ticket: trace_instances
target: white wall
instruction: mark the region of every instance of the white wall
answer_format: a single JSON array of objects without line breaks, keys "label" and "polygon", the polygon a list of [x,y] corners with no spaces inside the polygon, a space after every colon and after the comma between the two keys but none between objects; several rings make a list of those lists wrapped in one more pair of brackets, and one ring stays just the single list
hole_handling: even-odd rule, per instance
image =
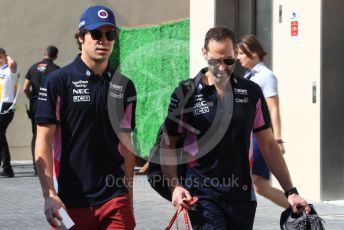
[{"label": "white wall", "polygon": [[[283,138],[285,141],[286,152],[285,156],[294,184],[302,195],[309,199],[320,200],[320,93],[320,80],[321,22],[321,0],[313,0],[313,2],[293,0],[285,1],[279,0],[273,2],[273,70],[279,81],[279,90],[282,120],[282,126]],[[298,13],[298,37],[291,37],[291,18],[292,12]],[[317,85],[317,101],[314,105],[312,102],[312,83],[314,80]],[[279,7],[281,4],[283,9],[282,23],[279,22]]]},{"label": "white wall", "polygon": [[192,78],[196,76],[200,69],[206,66],[206,63],[202,55],[202,48],[204,44],[204,38],[206,33],[209,29],[215,25],[215,18],[214,14],[215,10],[215,4],[216,0],[208,0],[200,2],[200,0],[190,0],[190,77]]}]

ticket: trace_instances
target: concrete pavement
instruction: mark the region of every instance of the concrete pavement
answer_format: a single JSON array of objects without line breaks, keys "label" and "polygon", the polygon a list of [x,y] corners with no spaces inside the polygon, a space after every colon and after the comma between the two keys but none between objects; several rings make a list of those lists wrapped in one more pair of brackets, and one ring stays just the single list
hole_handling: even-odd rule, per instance
[{"label": "concrete pavement", "polygon": [[[43,212],[43,201],[42,194],[38,178],[34,176],[32,166],[29,162],[23,162],[26,164],[18,163],[14,164],[15,178],[9,178],[0,177],[0,230],[20,230],[24,229],[31,230],[37,230],[50,229],[45,219]],[[171,205],[150,188],[145,176],[135,176],[134,200],[135,206],[135,214],[137,225],[136,229],[141,230],[160,230],[166,227],[174,211]],[[258,196],[258,206],[255,220],[254,229],[259,230],[274,230],[279,229],[279,219],[280,215],[283,210],[264,198]],[[313,202],[319,215],[326,221],[325,228],[336,230],[344,229],[344,201],[334,201],[332,202]],[[181,220],[179,225],[181,227]]]}]

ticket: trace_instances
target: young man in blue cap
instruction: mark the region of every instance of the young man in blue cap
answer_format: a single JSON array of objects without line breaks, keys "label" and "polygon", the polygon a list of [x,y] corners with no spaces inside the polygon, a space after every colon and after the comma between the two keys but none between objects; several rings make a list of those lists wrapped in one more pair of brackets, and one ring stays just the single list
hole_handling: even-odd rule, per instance
[{"label": "young man in blue cap", "polygon": [[[136,91],[133,83],[110,67],[108,59],[111,54],[118,33],[113,12],[105,6],[97,5],[88,8],[80,17],[79,30],[76,37],[81,52],[72,63],[51,73],[45,78],[38,97],[38,107],[36,115],[37,131],[37,136],[35,153],[36,165],[45,201],[44,209],[47,220],[51,226],[58,227],[62,219],[59,211],[61,207],[65,208],[75,224],[71,229],[134,229],[135,223],[133,212],[132,181],[134,170],[134,158],[131,137],[131,132],[135,126]],[[53,171],[57,177],[58,191],[54,188]]]}]

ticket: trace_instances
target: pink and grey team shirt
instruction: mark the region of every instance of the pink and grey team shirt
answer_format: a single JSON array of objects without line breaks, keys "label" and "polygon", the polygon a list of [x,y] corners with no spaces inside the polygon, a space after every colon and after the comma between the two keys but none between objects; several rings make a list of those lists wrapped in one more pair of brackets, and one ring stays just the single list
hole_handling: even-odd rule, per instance
[{"label": "pink and grey team shirt", "polygon": [[[79,56],[70,64],[49,74],[45,79],[39,93],[36,120],[37,124],[56,124],[58,129],[54,141],[54,162],[59,164],[54,166],[57,173],[58,189],[59,196],[68,207],[87,207],[103,203],[112,198],[127,193],[122,179],[124,175],[121,165],[125,162],[119,150],[119,140],[116,132],[130,132],[134,130],[135,125],[136,92],[133,82],[110,68],[105,71],[102,76],[97,75],[85,65]],[[116,110],[116,117],[109,118],[109,110]],[[117,126],[111,123],[118,122]]]},{"label": "pink and grey team shirt", "polygon": [[256,199],[251,178],[252,151],[250,147],[252,139],[252,134],[271,127],[271,122],[267,106],[261,90],[259,86],[251,81],[232,75],[230,81],[231,91],[228,85],[227,93],[232,91],[232,95],[226,94],[223,100],[219,100],[215,87],[204,84],[201,77],[208,71],[205,67],[194,79],[195,85],[195,94],[189,106],[183,107],[183,95],[181,87],[176,88],[171,97],[168,114],[165,123],[166,132],[171,136],[185,136],[184,147],[184,151],[194,160],[188,164],[187,174],[184,184],[194,194],[221,198],[226,200],[239,201],[252,201]]}]

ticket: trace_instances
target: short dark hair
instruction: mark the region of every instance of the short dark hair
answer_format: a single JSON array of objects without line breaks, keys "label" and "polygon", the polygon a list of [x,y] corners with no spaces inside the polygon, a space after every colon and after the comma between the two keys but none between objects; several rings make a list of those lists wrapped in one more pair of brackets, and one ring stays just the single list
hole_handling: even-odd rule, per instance
[{"label": "short dark hair", "polygon": [[[81,28],[77,33],[75,33],[74,37],[76,40],[78,47],[79,50],[81,50],[81,44],[79,40],[79,38],[84,38],[85,34],[89,31]],[[114,30],[116,34],[115,38],[115,42],[118,38],[119,34],[120,30],[119,31],[118,27],[114,27]]]},{"label": "short dark hair", "polygon": [[209,42],[210,40],[221,41],[225,40],[226,39],[230,39],[233,43],[234,47],[236,47],[236,39],[235,35],[233,31],[226,27],[222,27],[218,26],[219,27],[214,27],[208,30],[208,31],[206,34],[204,42],[204,48],[208,51],[209,46],[208,48]]},{"label": "short dark hair", "polygon": [[81,50],[81,44],[79,40],[79,37],[82,37],[83,38],[87,32],[88,31],[84,29],[80,29],[77,33],[75,33],[74,37],[76,40],[78,45],[78,49]]},{"label": "short dark hair", "polygon": [[6,53],[5,49],[1,48],[0,49],[0,54],[6,54]]},{"label": "short dark hair", "polygon": [[56,59],[58,54],[58,48],[54,46],[48,46],[46,50],[47,56],[52,59]]},{"label": "short dark hair", "polygon": [[252,35],[246,35],[242,37],[241,37],[239,41],[238,46],[249,58],[253,58],[252,52],[253,53],[257,53],[259,57],[260,60],[264,60],[263,59],[267,54],[262,45],[256,36]]}]

